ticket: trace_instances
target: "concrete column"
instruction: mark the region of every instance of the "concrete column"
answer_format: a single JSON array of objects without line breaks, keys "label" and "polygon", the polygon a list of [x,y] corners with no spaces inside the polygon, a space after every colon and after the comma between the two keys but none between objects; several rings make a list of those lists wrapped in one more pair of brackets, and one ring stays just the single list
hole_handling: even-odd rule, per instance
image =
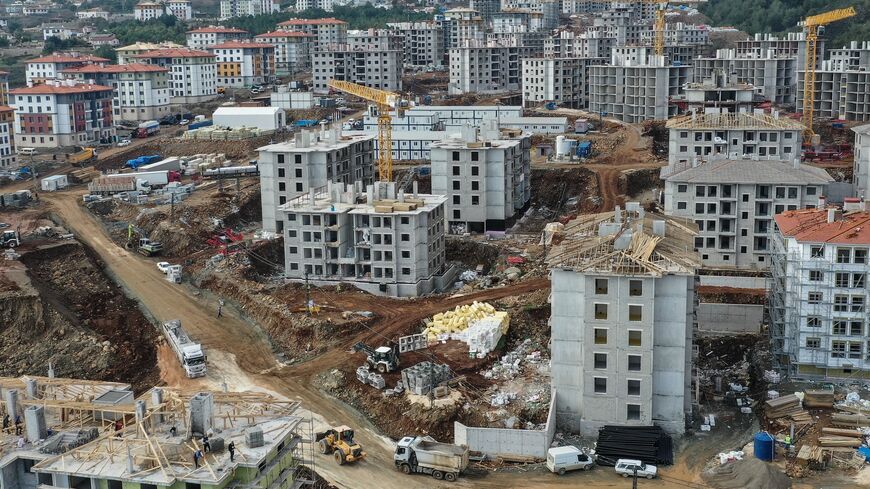
[{"label": "concrete column", "polygon": [[37,386],[38,388],[37,380],[33,379],[27,379],[26,382],[26,392],[27,398],[32,400],[37,398]]},{"label": "concrete column", "polygon": [[10,417],[10,421],[14,423],[15,416],[19,414],[18,405],[18,389],[7,389],[5,392],[5,400],[6,412]]},{"label": "concrete column", "polygon": [[[152,407],[156,407],[163,403],[163,390],[160,388],[153,388],[151,392],[151,401]],[[162,423],[162,415],[154,413],[152,417],[154,423]]]},{"label": "concrete column", "polygon": [[43,406],[29,406],[24,411],[25,425],[27,438],[32,444],[47,437],[47,431]]},{"label": "concrete column", "polygon": [[213,395],[208,392],[201,392],[193,397],[190,401],[191,432],[201,434],[206,434],[212,429],[213,407]]},{"label": "concrete column", "polygon": [[147,412],[145,400],[137,400],[135,404],[135,417],[137,424],[142,423],[144,419]]},{"label": "concrete column", "polygon": [[51,363],[49,363],[48,368],[48,377],[52,379],[55,377],[53,366]]}]

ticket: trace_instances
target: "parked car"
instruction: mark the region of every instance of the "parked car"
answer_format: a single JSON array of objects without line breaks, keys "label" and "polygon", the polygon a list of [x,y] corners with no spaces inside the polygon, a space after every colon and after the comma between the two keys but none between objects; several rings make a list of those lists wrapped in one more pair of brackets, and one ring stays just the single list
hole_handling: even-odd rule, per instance
[{"label": "parked car", "polygon": [[191,122],[187,119],[181,119],[178,123],[178,125],[187,125]]},{"label": "parked car", "polygon": [[563,476],[567,471],[580,470],[590,470],[594,464],[592,457],[573,446],[562,446],[548,449],[546,464],[548,469],[552,472]]},{"label": "parked car", "polygon": [[128,139],[121,139],[117,144],[118,147],[123,147],[127,146],[131,144],[131,141]]},{"label": "parked car", "polygon": [[632,477],[636,471],[638,477],[644,477],[648,479],[652,479],[656,477],[657,473],[657,466],[646,464],[639,460],[627,459],[619,459],[615,466],[615,471],[624,477]]},{"label": "parked car", "polygon": [[10,224],[2,222],[0,222],[0,229],[2,229],[10,227]]},{"label": "parked car", "polygon": [[158,262],[156,266],[161,272],[165,274],[168,272],[169,268],[172,265],[168,262]]}]

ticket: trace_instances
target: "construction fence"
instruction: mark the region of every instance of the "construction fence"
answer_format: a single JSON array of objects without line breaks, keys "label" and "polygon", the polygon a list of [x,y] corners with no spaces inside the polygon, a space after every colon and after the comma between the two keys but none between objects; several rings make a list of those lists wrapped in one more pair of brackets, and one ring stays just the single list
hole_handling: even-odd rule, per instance
[{"label": "construction fence", "polygon": [[537,430],[470,427],[454,421],[454,443],[460,445],[467,445],[471,451],[480,452],[490,457],[532,457],[540,459],[545,459],[555,433],[556,424],[555,419],[556,391],[553,390],[546,424],[544,430]]}]

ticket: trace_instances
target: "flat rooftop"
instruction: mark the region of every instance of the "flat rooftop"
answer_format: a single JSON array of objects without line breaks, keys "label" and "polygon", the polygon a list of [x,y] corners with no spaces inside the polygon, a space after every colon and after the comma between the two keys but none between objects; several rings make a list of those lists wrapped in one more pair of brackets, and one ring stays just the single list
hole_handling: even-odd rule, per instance
[{"label": "flat rooftop", "polygon": [[[344,202],[331,196],[326,186],[315,190],[314,200],[312,201],[310,194],[301,195],[280,206],[278,211],[290,213],[369,214],[376,215],[412,215],[430,212],[447,201],[447,196],[407,192],[402,198],[374,198],[369,202],[365,191],[358,194],[355,202]],[[391,210],[387,211],[388,206]]]},{"label": "flat rooftop", "polygon": [[[326,131],[325,135],[319,130],[306,131],[302,133],[297,133],[295,140],[262,146],[256,150],[261,151],[280,153],[290,153],[313,152],[325,151],[345,148],[359,142],[373,140],[376,138],[376,134],[372,133],[368,134],[348,134],[342,133],[340,129],[333,129]],[[305,137],[310,138],[307,143],[303,141]],[[336,133],[338,137],[333,137]]]}]

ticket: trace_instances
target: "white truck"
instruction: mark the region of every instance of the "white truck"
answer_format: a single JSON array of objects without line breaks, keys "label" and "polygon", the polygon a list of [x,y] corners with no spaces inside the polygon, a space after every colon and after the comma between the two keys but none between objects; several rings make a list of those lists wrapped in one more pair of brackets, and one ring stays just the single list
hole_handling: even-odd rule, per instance
[{"label": "white truck", "polygon": [[399,440],[394,457],[395,466],[404,474],[419,473],[428,474],[437,480],[455,481],[462,472],[467,468],[469,461],[469,451],[467,446],[459,446],[451,444],[438,442],[430,437],[408,436]]},{"label": "white truck", "polygon": [[174,350],[188,378],[202,377],[206,375],[206,357],[200,344],[194,343],[183,329],[180,320],[173,320],[163,323],[163,332],[173,350]]}]

